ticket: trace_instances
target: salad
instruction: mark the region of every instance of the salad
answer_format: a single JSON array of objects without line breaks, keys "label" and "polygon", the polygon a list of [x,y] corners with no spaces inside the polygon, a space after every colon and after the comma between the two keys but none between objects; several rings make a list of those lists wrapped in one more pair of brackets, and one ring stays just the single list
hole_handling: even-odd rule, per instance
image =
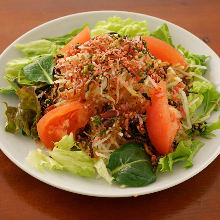
[{"label": "salad", "polygon": [[5,102],[7,122],[5,130],[12,133],[20,132],[26,136],[30,136],[36,141],[37,149],[27,154],[27,161],[41,172],[45,169],[67,171],[75,175],[86,177],[93,177],[98,176],[104,178],[109,184],[116,183],[122,186],[144,186],[155,182],[160,172],[171,172],[175,163],[182,161],[185,168],[193,167],[193,157],[204,144],[199,137],[208,138],[215,136],[212,132],[216,129],[220,129],[220,116],[217,122],[210,124],[206,123],[213,111],[217,111],[220,104],[220,94],[215,89],[215,85],[206,78],[208,56],[194,54],[180,45],[176,47],[173,43],[167,24],[164,23],[151,33],[148,29],[146,21],[135,21],[129,18],[124,20],[119,17],[111,17],[106,21],[99,21],[91,31],[86,24],[62,36],[45,38],[25,44],[17,44],[15,47],[24,53],[24,57],[12,60],[7,63],[5,78],[10,86],[0,89],[0,93],[11,93],[18,96],[19,102],[18,107],[11,107]]}]

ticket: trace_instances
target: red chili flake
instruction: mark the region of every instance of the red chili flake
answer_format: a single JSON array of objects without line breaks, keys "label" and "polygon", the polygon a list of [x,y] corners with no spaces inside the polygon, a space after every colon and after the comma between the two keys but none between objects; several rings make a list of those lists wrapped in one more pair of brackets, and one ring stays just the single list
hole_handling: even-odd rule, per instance
[{"label": "red chili flake", "polygon": [[100,50],[105,51],[105,47],[101,45],[99,45]]},{"label": "red chili flake", "polygon": [[144,122],[139,122],[140,129],[142,127],[143,123]]},{"label": "red chili flake", "polygon": [[92,141],[90,141],[91,143],[99,141],[101,138],[101,137],[98,138]]}]

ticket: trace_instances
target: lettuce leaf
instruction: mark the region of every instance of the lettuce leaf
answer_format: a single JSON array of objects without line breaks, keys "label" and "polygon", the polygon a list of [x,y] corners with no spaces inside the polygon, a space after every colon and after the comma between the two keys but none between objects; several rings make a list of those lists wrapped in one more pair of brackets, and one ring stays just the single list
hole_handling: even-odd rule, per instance
[{"label": "lettuce leaf", "polygon": [[36,126],[37,123],[40,118],[41,112],[41,107],[37,97],[35,93],[35,89],[32,87],[27,87],[25,86],[20,89],[18,89],[16,93],[19,99],[19,103],[17,107],[14,107],[8,106],[6,102],[6,111],[5,113],[7,117],[7,123],[5,129],[7,131],[13,133],[20,131],[18,130],[22,130],[24,131],[26,135],[36,138],[38,137]]},{"label": "lettuce leaf", "polygon": [[46,151],[40,150],[42,149],[38,149],[34,151],[30,151],[26,159],[30,165],[31,165],[37,169],[38,170],[42,172],[44,171],[44,168],[51,170],[63,170],[63,166],[57,162],[52,158],[48,156],[45,152]]},{"label": "lettuce leaf", "polygon": [[109,184],[112,184],[113,177],[110,175],[103,160],[104,159],[100,159],[95,163],[94,167],[95,167],[97,172],[99,176],[104,178]]},{"label": "lettuce leaf", "polygon": [[129,18],[128,18],[124,20],[119,17],[113,16],[115,17],[109,17],[107,21],[100,21],[96,24],[94,28],[91,32],[92,37],[96,36],[103,33],[116,32],[121,35],[124,36],[126,35],[131,37],[138,36],[145,36],[149,35],[149,32],[146,21],[135,21]]},{"label": "lettuce leaf", "polygon": [[[194,113],[197,114],[196,111],[202,104],[204,99],[204,93],[208,92],[207,91],[212,89],[216,85],[207,82],[205,81],[195,80],[193,83],[193,85],[191,91],[196,92],[194,93],[190,93],[188,97],[187,98],[189,105],[190,114],[192,121],[196,121],[198,119],[193,119],[194,115]],[[196,93],[198,94],[195,94]]]},{"label": "lettuce leaf", "polygon": [[150,36],[152,36],[161,40],[169,44],[173,47],[176,47],[173,44],[171,34],[170,36],[169,29],[166,23],[164,23],[158,27],[154,32],[150,33]]},{"label": "lettuce leaf", "polygon": [[41,56],[26,57],[22,58],[14,59],[10,61],[6,64],[7,66],[6,70],[6,74],[4,78],[9,82],[14,90],[17,90],[18,87],[14,84],[15,79],[16,81],[22,85],[33,85],[33,82],[32,82],[26,78],[22,70],[25,66],[42,58],[46,56],[45,55]]},{"label": "lettuce leaf", "polygon": [[209,57],[210,56],[194,54],[188,50],[187,50],[180,45],[178,45],[177,48],[178,49],[180,53],[182,53],[186,59],[188,63],[188,64],[195,65],[197,66],[193,67],[190,67],[188,70],[196,73],[200,75],[204,75],[207,71],[207,64],[206,62]]},{"label": "lettuce leaf", "polygon": [[75,147],[79,148],[73,137],[73,136],[72,132],[70,135],[65,135],[60,141],[55,143],[55,146],[51,152],[49,152],[50,156],[56,161],[60,163],[64,168],[64,170],[66,170],[75,175],[77,175],[89,177],[93,176],[95,173],[94,164],[93,159],[92,159],[84,152],[80,150],[76,151],[72,151],[72,148]]},{"label": "lettuce leaf", "polygon": [[12,86],[8,86],[0,88],[0,93],[4,93],[15,94],[15,90],[16,89],[12,88]]},{"label": "lettuce leaf", "polygon": [[201,81],[197,80],[193,82],[193,86],[192,91],[199,93],[204,93],[211,89],[215,87],[215,85],[211,83],[205,81]]},{"label": "lettuce leaf", "polygon": [[86,177],[90,177],[94,175],[95,174],[94,163],[93,161],[85,152],[81,151],[77,151],[65,150],[55,147],[54,147],[53,151],[49,152],[50,156],[56,161],[61,164],[64,168],[64,170],[66,170],[75,175],[85,176]]},{"label": "lettuce leaf", "polygon": [[78,175],[86,177],[92,177],[95,173],[94,163],[93,159],[89,157],[86,153],[80,150],[76,151],[72,151],[73,147],[77,145],[73,137],[73,136],[72,132],[70,135],[65,135],[60,141],[55,143],[55,146],[52,151],[48,151],[47,154],[41,150],[37,149],[36,151],[30,152],[27,158],[26,158],[29,163],[36,168],[41,171],[45,168],[51,170],[65,170],[73,174],[74,175]]},{"label": "lettuce leaf", "polygon": [[204,96],[201,94],[196,94],[190,93],[188,97],[187,98],[189,105],[189,111],[190,113],[191,121],[193,121],[194,114],[196,111],[201,105],[204,99]]},{"label": "lettuce leaf", "polygon": [[56,44],[50,41],[46,40],[43,39],[43,40],[32,41],[28,43],[24,44],[16,44],[15,47],[24,53],[26,57],[30,57],[35,56],[48,54],[46,55],[55,55],[57,50],[58,49]]},{"label": "lettuce leaf", "polygon": [[206,132],[205,130],[206,135],[210,135],[212,131],[217,130],[215,129],[220,129],[220,115],[218,119],[218,120],[212,124],[208,126],[207,125]]},{"label": "lettuce leaf", "polygon": [[47,40],[56,44],[57,45],[67,45],[65,44],[69,43],[69,41],[73,39],[73,37],[77,35],[79,33],[87,26],[88,26],[88,23],[85,24],[79,28],[77,28],[73,30],[71,30],[73,31],[69,33],[58,37],[46,37],[41,39]]},{"label": "lettuce leaf", "polygon": [[184,166],[185,168],[189,168],[193,166],[193,164],[192,160],[197,151],[205,144],[196,139],[191,139],[193,140],[188,139],[190,140],[181,141],[178,145],[175,151],[162,158],[160,158],[158,165],[158,170],[164,172],[172,172],[173,166],[173,164],[181,161],[185,161],[186,162]]},{"label": "lettuce leaf", "polygon": [[214,111],[218,110],[218,108],[220,104],[220,93],[213,89],[209,89],[211,90],[207,90],[205,94],[204,92],[204,104],[205,102],[204,111],[205,113],[203,114],[209,114],[213,111],[216,110]]},{"label": "lettuce leaf", "polygon": [[57,147],[63,150],[71,150],[71,148],[76,147],[78,149],[80,149],[74,139],[73,134],[73,133],[68,134],[70,135],[65,135],[59,142],[55,142],[54,144],[56,148]]},{"label": "lettuce leaf", "polygon": [[218,110],[220,105],[220,93],[216,91],[216,90],[212,88],[213,89],[209,89],[204,93],[202,94],[204,98],[202,107],[203,107],[200,112],[201,113],[195,112],[198,116],[199,115],[196,119],[193,119],[193,122],[196,123],[202,123],[209,119],[211,117],[211,113]]}]

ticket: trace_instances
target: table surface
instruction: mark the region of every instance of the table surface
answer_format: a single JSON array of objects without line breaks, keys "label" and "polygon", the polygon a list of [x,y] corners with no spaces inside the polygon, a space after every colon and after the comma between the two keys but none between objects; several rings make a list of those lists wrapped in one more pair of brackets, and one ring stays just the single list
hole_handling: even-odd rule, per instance
[{"label": "table surface", "polygon": [[[203,171],[189,180],[175,187],[156,193],[135,198],[98,198],[79,195],[60,190],[41,182],[24,172],[15,165],[0,151],[0,207],[1,219],[23,219],[27,218],[38,219],[130,219],[213,219],[220,219],[220,159],[219,157]],[[1,29],[0,34],[0,53],[18,37],[34,27],[52,19],[77,12],[97,10],[117,10],[132,11],[146,14],[158,17],[174,23],[186,29],[205,41],[217,54],[220,54],[220,30],[219,25],[220,19],[219,14],[220,8],[220,4],[219,0],[137,0],[113,0],[109,1],[97,0],[92,1],[86,0],[40,0],[36,1],[24,0],[17,1],[13,0],[1,1],[0,2],[0,13],[1,17],[0,22]]]}]

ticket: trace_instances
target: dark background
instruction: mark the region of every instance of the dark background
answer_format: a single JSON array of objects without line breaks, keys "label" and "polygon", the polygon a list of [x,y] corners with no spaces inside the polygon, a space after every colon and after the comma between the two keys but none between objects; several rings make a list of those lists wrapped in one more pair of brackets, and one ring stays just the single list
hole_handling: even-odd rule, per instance
[{"label": "dark background", "polygon": [[[220,219],[220,161],[219,157],[203,171],[189,180],[179,185],[161,192],[156,193],[135,198],[98,198],[78,195],[60,190],[45,184],[33,178],[14,165],[1,151],[0,154],[0,219],[72,219],[76,220],[83,219],[128,219],[211,219]],[[36,1],[26,0],[0,0],[0,53],[18,37],[36,26],[55,18],[79,12],[97,10],[122,10],[142,13],[158,17],[174,23],[186,29],[205,41],[217,54],[220,54],[220,30],[219,26],[220,20],[220,0],[214,0],[207,1],[201,0],[112,0],[108,1],[100,0],[40,0]]]}]

